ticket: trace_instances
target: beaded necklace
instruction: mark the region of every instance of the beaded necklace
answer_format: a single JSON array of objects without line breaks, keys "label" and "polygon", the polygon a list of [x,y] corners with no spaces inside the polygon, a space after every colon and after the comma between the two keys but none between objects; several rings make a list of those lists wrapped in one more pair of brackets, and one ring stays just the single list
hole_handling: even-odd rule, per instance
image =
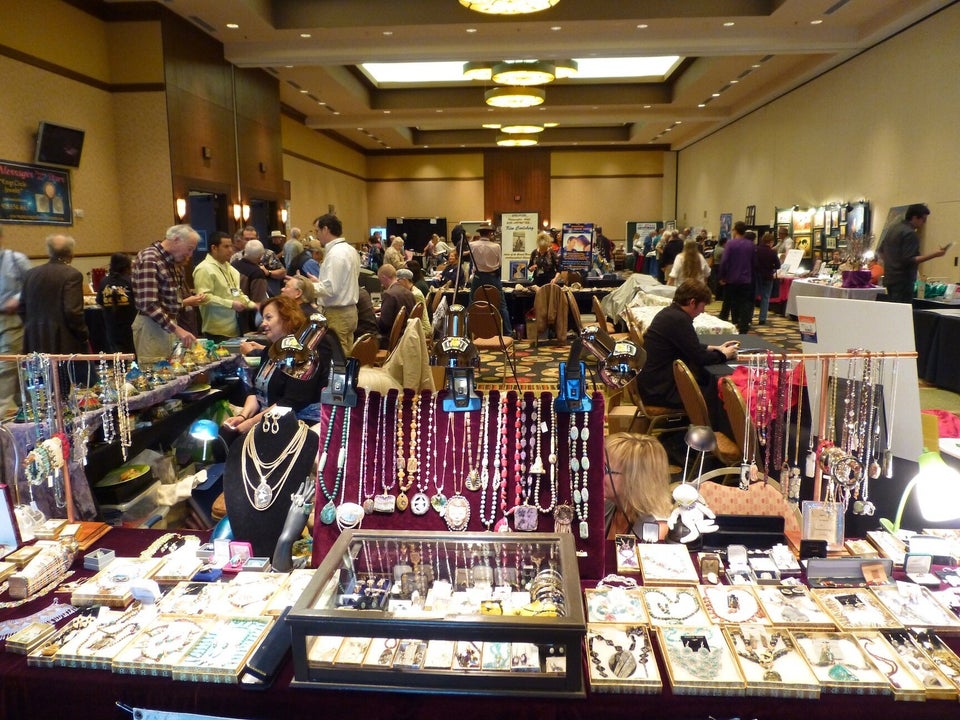
[{"label": "beaded necklace", "polygon": [[[466,531],[469,522],[471,508],[468,500],[462,493],[465,480],[463,466],[464,456],[461,452],[459,472],[455,467],[452,483],[454,495],[447,500],[443,509],[442,515],[450,531]],[[455,424],[453,425],[453,447],[457,448]],[[448,415],[453,420],[453,412]]]},{"label": "beaded necklace", "polygon": [[[641,668],[646,676],[647,672],[646,666],[650,653],[650,648],[645,638],[643,629],[639,627],[627,628],[622,634],[624,639],[629,638],[631,642],[626,649],[620,644],[601,632],[592,632],[589,636],[589,655],[597,675],[603,678],[608,678],[607,667],[614,676],[621,679],[632,677]],[[612,650],[605,665],[596,649],[595,641],[600,641]],[[638,642],[643,637],[642,645],[638,658],[635,654]],[[620,634],[617,630],[611,629],[604,632]]]},{"label": "beaded necklace", "polygon": [[452,437],[454,426],[454,414],[451,412],[447,414],[447,424],[444,441],[443,460],[440,476],[434,478],[434,494],[431,498],[431,506],[436,512],[442,516],[444,507],[446,505],[447,499],[443,491],[445,486],[445,481],[448,471],[448,458],[453,450],[452,445]]},{"label": "beaded necklace", "polygon": [[474,492],[480,490],[481,486],[481,482],[480,475],[474,463],[475,456],[474,451],[474,443],[472,431],[472,413],[469,412],[465,414],[465,441],[467,453],[467,474],[465,480],[465,485],[467,489]]},{"label": "beaded necklace", "polygon": [[[297,430],[285,448],[281,450],[273,461],[264,462],[257,451],[255,437],[258,433],[256,427],[246,434],[242,447],[241,472],[246,495],[252,507],[260,512],[270,508],[278,496],[277,491],[283,487],[293,468],[306,441],[308,430],[305,424],[298,420]],[[269,484],[266,479],[276,471],[285,460],[288,460],[287,466],[277,481]],[[259,480],[259,485],[252,480],[247,466],[251,466]]]},{"label": "beaded necklace", "polygon": [[[421,449],[425,450],[420,472],[417,477],[417,492],[412,496],[410,504],[412,514],[419,515],[425,515],[430,507],[430,499],[426,492],[432,469],[436,469],[430,465],[434,462],[433,451],[433,442],[435,434],[434,417],[436,402],[436,397],[431,394],[428,401],[427,422],[425,430],[426,436],[426,442],[421,444]],[[420,415],[422,419],[423,410],[421,402],[420,407]]]},{"label": "beaded necklace", "polygon": [[364,514],[370,515],[373,511],[373,502],[372,497],[375,487],[368,492],[367,487],[368,467],[368,459],[367,450],[368,446],[369,424],[370,393],[365,390],[362,420],[361,445],[359,468],[358,497],[357,501],[363,509]]},{"label": "beaded necklace", "polygon": [[[480,471],[481,491],[479,516],[481,521],[487,530],[491,530],[496,516],[496,499],[497,483],[495,478],[499,477],[495,473],[493,482],[489,472],[489,432],[490,396],[483,400],[481,411],[480,427],[481,443],[481,467]],[[488,486],[492,487],[489,502],[491,511],[489,517],[486,513],[487,497]]]},{"label": "beaded necklace", "polygon": [[[652,618],[674,624],[680,624],[701,612],[701,605],[696,595],[688,590],[681,590],[669,591],[665,589],[644,588],[644,597],[648,612]],[[673,592],[672,599],[668,592]]]},{"label": "beaded necklace", "polygon": [[514,461],[515,491],[514,506],[512,510],[514,517],[514,528],[519,531],[536,531],[538,523],[538,510],[530,504],[531,484],[531,479],[525,474],[526,446],[525,438],[527,429],[526,424],[527,416],[526,411],[521,407],[522,399],[519,395],[517,399],[516,417],[514,422],[515,432]]},{"label": "beaded necklace", "polygon": [[[571,441],[570,448],[571,489],[575,512],[579,522],[579,537],[584,540],[588,539],[589,531],[588,519],[589,509],[589,491],[587,487],[587,480],[590,463],[586,451],[589,432],[586,413],[576,413],[572,415],[569,433]],[[584,417],[583,427],[577,425],[578,417]]]},{"label": "beaded necklace", "polygon": [[661,636],[664,640],[664,651],[671,659],[674,670],[679,670],[702,680],[716,680],[720,673],[720,668],[723,657],[723,639],[718,637],[715,628],[697,628],[697,635],[692,637],[679,628],[664,628]]},{"label": "beaded necklace", "polygon": [[782,682],[782,677],[779,672],[772,669],[775,661],[793,651],[793,646],[789,639],[780,632],[773,633],[769,638],[764,634],[759,634],[759,644],[757,637],[747,637],[741,630],[735,630],[730,634],[735,650],[739,656],[760,666],[764,670],[763,681],[770,682]]},{"label": "beaded necklace", "polygon": [[332,489],[328,489],[324,477],[327,460],[327,456],[339,407],[335,405],[331,409],[327,424],[324,442],[317,465],[317,484],[321,492],[327,501],[320,512],[320,519],[323,524],[332,524],[336,516],[336,505],[335,500],[338,489],[340,476],[338,472],[336,481]]},{"label": "beaded necklace", "polygon": [[[404,452],[404,431],[403,414],[404,392],[400,391],[397,397],[396,408],[395,431],[397,444],[395,465],[397,476],[397,482],[398,492],[395,502],[396,509],[401,512],[407,509],[409,502],[405,490],[410,487],[410,482],[405,482],[406,470],[406,456]],[[411,435],[411,444],[413,439]]]},{"label": "beaded necklace", "polygon": [[[540,463],[539,468],[541,472],[537,473],[534,486],[534,504],[538,511],[547,514],[553,512],[558,500],[558,486],[556,469],[557,459],[555,444],[556,444],[556,417],[552,417],[549,423],[546,419],[541,419],[536,436],[536,457],[534,465]],[[540,456],[540,436],[548,431],[548,425],[550,430],[550,444],[547,449],[549,469],[550,503],[545,508],[540,502],[541,481],[545,473]],[[552,403],[547,402],[542,407],[544,412],[549,414],[552,410]]]},{"label": "beaded necklace", "polygon": [[494,530],[498,532],[509,532],[510,528],[507,516],[507,489],[508,467],[507,421],[508,401],[501,393],[499,400],[497,437],[500,444],[496,462],[496,471],[498,475],[499,505],[501,517],[494,526]]}]

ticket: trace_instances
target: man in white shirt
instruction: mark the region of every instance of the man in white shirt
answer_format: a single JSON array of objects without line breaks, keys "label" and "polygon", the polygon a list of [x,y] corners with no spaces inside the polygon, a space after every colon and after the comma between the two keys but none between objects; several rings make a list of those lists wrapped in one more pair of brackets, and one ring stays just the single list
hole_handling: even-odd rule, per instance
[{"label": "man in white shirt", "polygon": [[314,222],[315,235],[325,249],[324,262],[320,265],[317,286],[318,303],[322,305],[329,328],[338,338],[342,349],[347,353],[352,346],[354,334],[358,323],[357,304],[359,293],[360,258],[358,253],[342,236],[342,223],[335,215],[328,213],[317,218]]},{"label": "man in white shirt", "polygon": [[196,292],[206,294],[206,301],[200,305],[201,327],[204,336],[218,342],[241,335],[237,313],[253,309],[257,306],[240,290],[240,273],[228,262],[233,252],[233,248],[230,236],[226,233],[218,232],[211,238],[207,256],[193,269],[193,279]]},{"label": "man in white shirt", "polygon": [[501,281],[502,250],[501,245],[492,239],[493,227],[480,227],[477,231],[481,238],[469,243],[471,257],[476,268],[471,284],[471,302],[477,289],[484,285],[490,285],[496,288],[500,294],[500,312],[502,320],[503,334],[512,335],[512,326]]}]

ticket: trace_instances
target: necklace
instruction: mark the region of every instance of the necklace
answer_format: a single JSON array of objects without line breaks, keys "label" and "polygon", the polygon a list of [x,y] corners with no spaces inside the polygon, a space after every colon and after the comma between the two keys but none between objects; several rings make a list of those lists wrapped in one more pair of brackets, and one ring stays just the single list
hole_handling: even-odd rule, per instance
[{"label": "necklace", "polygon": [[[571,485],[572,495],[575,512],[579,522],[579,537],[584,540],[588,539],[589,531],[588,521],[589,507],[589,493],[585,474],[581,483],[581,472],[588,473],[590,465],[586,450],[589,431],[586,413],[576,413],[572,415],[569,432],[570,438],[570,453]],[[585,418],[582,427],[577,426],[577,420],[581,417]],[[578,451],[578,440],[581,444]],[[578,452],[582,455],[578,459]]]},{"label": "necklace", "polygon": [[[589,637],[589,654],[596,673],[602,678],[608,678],[607,667],[615,678],[625,679],[629,678],[636,674],[638,669],[643,669],[644,675],[648,675],[647,664],[650,653],[650,648],[643,629],[639,627],[631,627],[621,633],[613,629],[602,632],[592,632]],[[596,646],[597,642],[604,643],[611,651],[606,659],[606,665],[602,660]],[[624,650],[625,639],[631,640],[629,646]],[[641,648],[637,653],[637,646],[642,637]],[[604,633],[613,634],[613,639]],[[622,634],[623,638],[618,637]]]},{"label": "necklace", "polygon": [[320,513],[320,519],[323,524],[329,525],[334,522],[336,515],[336,507],[335,500],[339,482],[339,474],[332,490],[328,490],[324,477],[328,451],[339,406],[334,405],[331,409],[327,424],[323,448],[320,453],[317,465],[317,484],[327,501]]},{"label": "necklace", "polygon": [[482,484],[479,473],[474,463],[474,443],[472,433],[472,413],[465,413],[465,440],[467,455],[467,467],[468,469],[465,481],[466,488],[471,491],[476,491],[481,489]]},{"label": "necklace", "polygon": [[[308,427],[298,420],[297,430],[285,448],[280,451],[275,459],[269,462],[264,462],[257,451],[255,437],[260,431],[256,428],[252,429],[244,439],[241,467],[245,491],[249,502],[257,511],[264,511],[270,508],[277,498],[277,492],[284,484],[292,471],[307,438]],[[276,471],[284,460],[288,460],[287,466],[276,482],[268,485],[267,478]],[[250,464],[260,480],[258,485],[251,479],[248,468]]]},{"label": "necklace", "polygon": [[653,618],[673,624],[680,624],[701,612],[702,608],[697,596],[689,590],[676,590],[644,588],[644,597],[649,615]]},{"label": "necklace", "polygon": [[498,532],[506,532],[510,530],[506,513],[507,509],[507,439],[506,422],[507,400],[501,393],[498,400],[497,435],[496,439],[499,443],[499,448],[495,460],[496,485],[495,490],[499,495],[498,501],[501,517],[494,525],[494,530]]},{"label": "necklace", "polygon": [[[497,486],[496,482],[491,482],[488,463],[489,426],[490,404],[490,397],[488,396],[483,401],[480,420],[481,464],[480,473],[481,489],[479,516],[482,523],[488,531],[492,529],[496,514],[496,502],[495,502]],[[492,487],[490,501],[489,499],[490,511],[489,517],[486,512],[488,486]]]},{"label": "necklace", "polygon": [[759,643],[756,636],[747,637],[740,629],[730,632],[737,655],[760,666],[763,670],[763,682],[782,682],[782,675],[773,669],[775,661],[793,651],[793,647],[789,639],[779,632],[773,634],[768,637],[764,634],[759,634]]},{"label": "necklace", "polygon": [[722,638],[718,638],[715,629],[706,627],[697,629],[697,635],[689,635],[677,628],[665,628],[663,632],[665,654],[669,656],[675,673],[680,671],[702,680],[716,680],[720,673],[720,666],[724,655]]},{"label": "necklace", "polygon": [[444,441],[443,458],[442,468],[439,477],[434,477],[434,494],[431,498],[431,507],[439,514],[443,517],[443,509],[447,502],[447,498],[443,492],[448,471],[448,459],[452,452],[456,452],[453,447],[454,414],[451,412],[447,414],[447,424]]},{"label": "necklace", "polygon": [[[556,417],[552,417],[549,423],[545,419],[541,419],[536,435],[536,455],[531,474],[536,469],[540,470],[536,475],[534,486],[534,504],[538,511],[547,514],[553,512],[557,505],[558,497],[558,486],[556,470],[557,457],[555,451],[556,429]],[[547,432],[549,426],[551,434],[548,449],[550,500],[549,504],[545,507],[540,504],[540,495],[541,481],[545,473],[540,455],[540,449],[541,435]],[[548,402],[541,405],[543,412],[548,413],[552,411],[552,403]]]},{"label": "necklace", "polygon": [[[455,469],[452,483],[454,495],[447,500],[441,513],[450,531],[466,531],[469,522],[471,509],[468,499],[462,495],[462,491],[465,479],[463,473],[463,464],[464,456],[461,452],[461,459],[459,473]],[[455,429],[454,425],[453,444],[456,448]],[[448,414],[452,422],[453,413]]]},{"label": "necklace", "polygon": [[[370,392],[364,391],[364,406],[362,420],[361,447],[358,492],[358,502],[362,507],[364,514],[368,515],[373,512],[373,497],[376,487],[376,478],[372,488],[368,489],[367,482],[368,457],[367,453],[369,426]],[[376,452],[373,451],[374,461],[376,461]]]},{"label": "necklace", "polygon": [[[434,420],[434,415],[436,403],[436,398],[431,394],[428,401],[428,418],[425,430],[426,434],[426,442],[421,444],[421,449],[425,445],[425,452],[420,472],[417,477],[417,492],[412,496],[410,504],[412,514],[420,516],[426,514],[430,508],[430,499],[425,493],[431,474],[431,470],[436,470],[430,466],[434,460],[433,453],[433,440],[435,435]],[[421,402],[420,411],[421,417],[423,412]]]},{"label": "necklace", "polygon": [[[373,497],[373,512],[390,514],[396,511],[396,498],[390,491],[395,486],[396,480],[390,467],[389,469],[387,458],[394,455],[387,452],[388,439],[389,435],[387,431],[387,407],[388,395],[381,395],[380,419],[380,433],[381,483],[383,492]],[[390,477],[390,485],[386,484]]]},{"label": "necklace", "polygon": [[[406,457],[404,453],[404,436],[403,405],[406,394],[401,390],[397,395],[395,429],[397,445],[395,466],[396,468],[398,493],[396,497],[396,509],[401,512],[405,511],[409,504],[406,491],[412,483],[412,479],[406,482]],[[413,445],[413,438],[411,433],[411,445]]]},{"label": "necklace", "polygon": [[527,433],[526,421],[527,417],[525,411],[521,411],[522,398],[518,394],[515,424],[515,448],[514,452],[515,464],[515,495],[513,512],[515,529],[519,531],[536,531],[538,523],[538,512],[536,507],[530,504],[530,499],[532,479],[524,473],[524,465],[526,458],[526,446],[525,437]]},{"label": "necklace", "polygon": [[738,624],[747,622],[760,623],[766,623],[766,619],[758,602],[750,591],[742,588],[718,587],[702,587],[701,592],[708,613],[722,623]]}]

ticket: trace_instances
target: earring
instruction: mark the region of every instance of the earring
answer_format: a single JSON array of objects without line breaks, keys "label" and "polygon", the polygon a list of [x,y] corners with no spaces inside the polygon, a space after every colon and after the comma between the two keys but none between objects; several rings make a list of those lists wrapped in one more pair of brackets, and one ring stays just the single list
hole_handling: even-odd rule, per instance
[{"label": "earring", "polygon": [[279,433],[279,415],[275,414],[271,414],[271,419],[270,432],[275,435]]},{"label": "earring", "polygon": [[267,412],[268,413],[264,413],[262,423],[262,431],[265,433],[269,433],[273,432],[271,425],[271,413]]}]

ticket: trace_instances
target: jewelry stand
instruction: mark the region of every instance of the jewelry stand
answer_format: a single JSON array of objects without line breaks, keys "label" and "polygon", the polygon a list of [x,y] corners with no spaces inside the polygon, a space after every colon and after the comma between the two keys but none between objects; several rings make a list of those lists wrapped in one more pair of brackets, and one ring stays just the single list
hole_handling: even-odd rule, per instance
[{"label": "jewelry stand", "polygon": [[[555,532],[555,505],[567,506],[578,553],[580,577],[597,579],[604,575],[603,450],[604,403],[601,393],[594,394],[590,413],[555,413],[553,393],[523,393],[517,414],[517,393],[480,393],[481,411],[446,413],[442,406],[445,391],[386,395],[358,389],[358,404],[352,408],[338,408],[323,472],[326,493],[336,488],[335,504],[358,508],[375,495],[396,498],[402,488],[410,504],[404,511],[361,513],[355,526],[365,530],[418,531],[449,531],[448,523],[431,507],[414,509],[422,497],[438,495],[438,485],[447,502],[453,499],[462,519],[465,504],[470,510],[463,529],[471,533],[502,527],[505,506],[509,531],[536,520],[536,532]],[[322,522],[320,513],[330,500],[318,484],[316,495],[312,566],[318,566],[341,533],[337,522]],[[351,413],[343,479],[338,487],[335,480],[346,413]],[[544,471],[538,484],[530,469],[538,466],[536,443],[530,447],[531,436],[545,427],[540,434],[539,458]],[[553,495],[549,478],[551,446],[556,457],[557,501],[551,506]],[[327,437],[331,407],[324,406],[322,420],[315,428],[320,437]],[[585,500],[576,512],[571,481],[575,480]],[[483,475],[484,454],[491,480],[483,490],[476,474]],[[505,482],[505,494],[492,492],[494,472]],[[518,483],[530,496],[529,505],[517,504]],[[571,439],[571,425],[577,428],[578,439],[587,428],[587,441]],[[581,467],[574,478],[570,468],[573,454]],[[580,523],[586,522],[587,537],[580,536]],[[535,402],[539,416],[535,425],[532,418]],[[528,508],[517,513],[515,507]],[[398,396],[402,403],[397,413]]]},{"label": "jewelry stand", "polygon": [[[296,437],[300,422],[290,410],[279,417],[272,413],[264,414],[266,420],[255,425],[247,435],[236,439],[231,445],[227,456],[224,473],[224,496],[228,515],[235,538],[251,543],[254,555],[260,557],[271,557],[282,531],[291,503],[291,494],[299,488],[304,478],[311,474],[317,457],[320,440],[317,434],[308,430],[301,449],[295,455],[286,449]],[[245,448],[248,437],[260,459],[266,464],[278,463],[267,475],[261,475]],[[253,504],[261,481],[271,488],[270,505],[262,510],[256,509]],[[290,457],[279,457],[286,452]],[[246,463],[246,480],[243,468]]]}]

